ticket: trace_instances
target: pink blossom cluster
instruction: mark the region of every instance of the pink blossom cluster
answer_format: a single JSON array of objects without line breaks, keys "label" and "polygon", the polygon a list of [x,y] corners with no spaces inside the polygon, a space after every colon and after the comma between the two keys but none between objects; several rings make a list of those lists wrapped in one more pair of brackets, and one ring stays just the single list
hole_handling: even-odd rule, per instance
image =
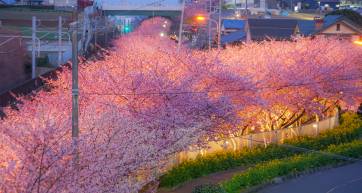
[{"label": "pink blossom cluster", "polygon": [[48,80],[47,88],[36,93],[35,98],[19,97],[18,110],[5,108],[6,118],[0,122],[0,192],[75,192],[97,193],[102,192],[117,192],[124,193],[137,192],[145,183],[155,180],[155,168],[163,166],[174,153],[187,149],[192,144],[202,145],[208,140],[233,134],[249,132],[252,128],[267,129],[283,128],[316,114],[324,115],[332,105],[355,105],[361,100],[362,92],[362,49],[347,42],[324,38],[308,39],[300,39],[295,42],[281,42],[273,41],[229,47],[221,51],[195,51],[184,48],[178,51],[175,43],[166,37],[162,37],[158,34],[165,29],[162,24],[171,22],[161,18],[154,18],[143,22],[135,32],[114,41],[115,46],[103,60],[83,62],[79,68],[80,98],[80,132],[77,164],[73,165],[73,156],[71,133],[71,70],[66,67],[57,73],[57,80]]}]

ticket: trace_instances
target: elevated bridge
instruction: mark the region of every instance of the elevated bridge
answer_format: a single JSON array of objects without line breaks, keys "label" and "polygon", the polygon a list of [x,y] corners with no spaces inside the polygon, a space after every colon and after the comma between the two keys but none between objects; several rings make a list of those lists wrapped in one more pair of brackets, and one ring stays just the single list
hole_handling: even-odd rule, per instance
[{"label": "elevated bridge", "polygon": [[158,16],[171,17],[175,17],[181,14],[182,5],[180,0],[136,0],[138,1],[130,0],[101,0],[100,4],[103,11],[105,15],[110,15],[137,16]]}]

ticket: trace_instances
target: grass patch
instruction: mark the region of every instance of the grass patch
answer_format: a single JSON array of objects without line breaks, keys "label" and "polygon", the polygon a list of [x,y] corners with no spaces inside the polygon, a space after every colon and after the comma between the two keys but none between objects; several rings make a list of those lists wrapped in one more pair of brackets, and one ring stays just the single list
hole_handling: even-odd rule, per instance
[{"label": "grass patch", "polygon": [[[237,167],[243,166],[247,167],[259,163],[276,159],[289,157],[301,153],[290,148],[276,145],[271,145],[265,148],[263,147],[256,147],[252,149],[246,148],[238,151],[228,152],[221,152],[204,156],[200,156],[193,160],[186,161],[173,168],[160,178],[160,187],[173,187],[189,180],[193,179],[213,173],[226,170]],[[324,149],[333,144],[339,145],[337,144],[347,143],[360,138],[362,131],[362,120],[355,114],[346,113],[342,117],[341,125],[334,129],[325,132],[316,137],[298,137],[290,140],[286,140],[285,143],[294,146],[311,149],[318,150]]]},{"label": "grass patch", "polygon": [[[231,193],[238,193],[242,190],[244,190],[251,187],[269,182],[275,178],[280,176],[284,176],[299,173],[311,169],[319,168],[325,166],[333,165],[339,163],[347,161],[345,160],[336,158],[336,157],[326,155],[318,153],[309,153],[307,154],[297,155],[287,158],[274,160],[264,163],[257,164],[255,167],[251,168],[244,172],[240,174],[236,175],[230,180],[223,183],[222,182],[222,186],[226,192]],[[325,152],[336,154],[354,158],[362,157],[362,141],[357,140],[352,142],[344,144],[336,145],[332,145],[327,148]]]}]

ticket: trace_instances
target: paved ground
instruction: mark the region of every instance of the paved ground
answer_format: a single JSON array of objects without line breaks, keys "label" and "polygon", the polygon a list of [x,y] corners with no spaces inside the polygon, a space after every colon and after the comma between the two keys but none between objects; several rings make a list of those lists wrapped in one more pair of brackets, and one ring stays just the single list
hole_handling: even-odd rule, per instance
[{"label": "paved ground", "polygon": [[317,16],[322,17],[322,15],[317,13],[299,13],[291,12],[288,17],[302,20],[313,20],[315,16],[316,17]]},{"label": "paved ground", "polygon": [[281,184],[268,187],[258,193],[362,193],[362,161],[354,164],[341,167],[324,171],[310,175],[291,180]]},{"label": "paved ground", "polygon": [[190,181],[185,183],[173,190],[165,189],[159,189],[157,193],[191,193],[194,187],[199,185],[206,184],[213,184],[218,183],[225,180],[231,179],[232,176],[243,171],[245,169],[240,167],[239,168],[235,168],[230,170],[225,171],[216,173],[206,176]]}]

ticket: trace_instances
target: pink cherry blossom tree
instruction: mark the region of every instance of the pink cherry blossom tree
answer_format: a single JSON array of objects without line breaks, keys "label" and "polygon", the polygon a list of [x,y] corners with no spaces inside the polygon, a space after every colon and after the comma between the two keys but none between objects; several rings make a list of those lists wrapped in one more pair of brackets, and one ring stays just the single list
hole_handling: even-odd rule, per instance
[{"label": "pink cherry blossom tree", "polygon": [[157,177],[155,168],[165,168],[175,152],[183,151],[193,144],[203,145],[216,137],[226,137],[231,134],[241,134],[253,129],[268,130],[288,127],[299,121],[319,115],[324,115],[334,104],[354,106],[361,98],[361,48],[343,41],[320,38],[314,40],[300,39],[293,42],[278,42],[274,41],[250,44],[238,47],[229,47],[221,51],[213,50],[209,52],[188,50],[184,48],[178,53],[176,44],[166,37],[160,36],[165,20],[161,18],[154,18],[143,22],[135,32],[114,41],[115,47],[104,56],[104,60],[86,61],[80,66],[80,119],[79,162],[75,167],[72,163],[73,152],[71,148],[71,75],[70,68],[66,67],[57,73],[57,80],[48,80],[47,88],[36,93],[34,97],[19,97],[18,110],[5,108],[6,118],[0,122],[0,192],[137,192],[144,184],[153,180]]}]

